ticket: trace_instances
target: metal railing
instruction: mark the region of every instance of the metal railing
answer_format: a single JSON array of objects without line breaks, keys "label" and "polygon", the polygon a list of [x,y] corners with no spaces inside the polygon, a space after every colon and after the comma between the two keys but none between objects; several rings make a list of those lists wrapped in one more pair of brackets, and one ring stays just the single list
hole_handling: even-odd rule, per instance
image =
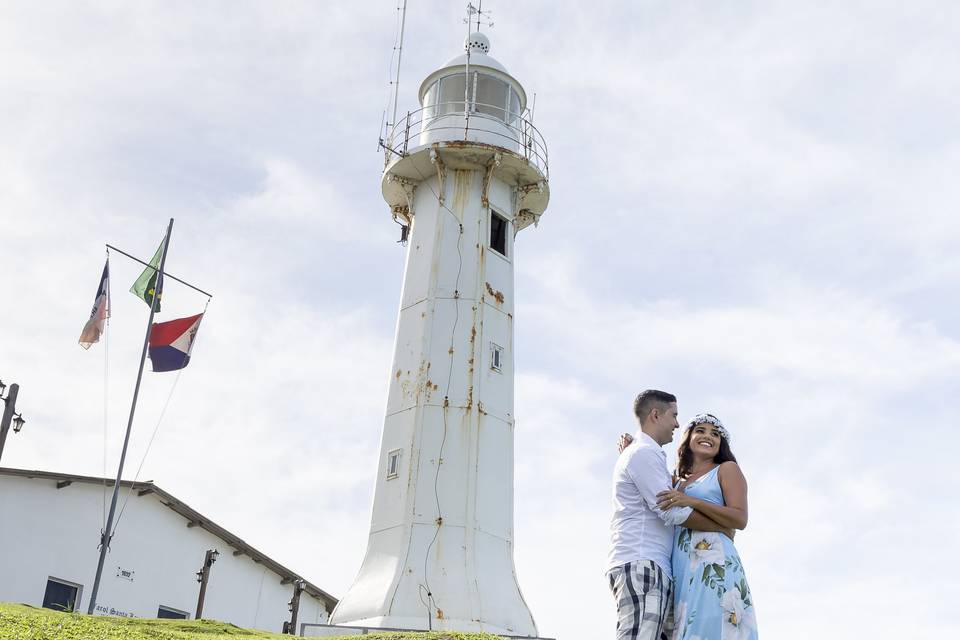
[{"label": "metal railing", "polygon": [[411,111],[392,126],[388,125],[379,145],[386,151],[388,162],[390,156],[406,157],[410,149],[420,146],[420,141],[422,134],[431,142],[445,141],[488,142],[523,157],[549,180],[549,170],[547,150],[544,138],[528,118],[500,107],[481,103],[457,101],[441,103]]}]

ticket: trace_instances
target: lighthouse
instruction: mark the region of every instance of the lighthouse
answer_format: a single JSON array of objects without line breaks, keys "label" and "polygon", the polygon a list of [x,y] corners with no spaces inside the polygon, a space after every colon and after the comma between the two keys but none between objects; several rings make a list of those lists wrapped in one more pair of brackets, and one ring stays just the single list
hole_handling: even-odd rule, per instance
[{"label": "lighthouse", "polygon": [[524,87],[490,54],[490,39],[477,31],[468,35],[463,52],[426,77],[419,88],[419,108],[396,120],[382,143],[386,154],[381,191],[408,247],[367,548],[358,576],[331,616],[331,624],[395,629],[480,631],[536,638],[538,629],[519,587],[514,564],[514,289],[515,241],[520,231],[537,224],[549,200],[547,153],[544,140],[531,123]]}]

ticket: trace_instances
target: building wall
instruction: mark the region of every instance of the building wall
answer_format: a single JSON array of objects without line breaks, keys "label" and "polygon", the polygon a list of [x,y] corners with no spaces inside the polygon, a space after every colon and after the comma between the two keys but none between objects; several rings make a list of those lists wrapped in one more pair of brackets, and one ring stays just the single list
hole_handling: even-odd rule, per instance
[{"label": "building wall", "polygon": [[[242,627],[278,632],[289,618],[288,603],[293,593],[293,584],[281,585],[281,577],[247,556],[233,556],[234,549],[223,540],[200,527],[187,528],[187,520],[161,503],[154,493],[139,498],[134,490],[118,525],[105,565],[98,598],[98,614],[156,618],[159,604],[195,615],[199,586],[195,574],[202,567],[206,549],[219,549],[220,555],[211,572],[202,617],[230,622]],[[83,585],[77,610],[86,612],[97,566],[99,535],[104,519],[103,486],[77,482],[58,490],[54,480],[0,475],[0,600],[41,606],[48,576]],[[325,622],[328,616],[321,601],[305,593],[301,595],[299,622]],[[116,576],[118,568],[134,572],[132,581]],[[118,500],[118,514],[129,489],[123,487]],[[109,508],[110,487],[105,494]]]}]

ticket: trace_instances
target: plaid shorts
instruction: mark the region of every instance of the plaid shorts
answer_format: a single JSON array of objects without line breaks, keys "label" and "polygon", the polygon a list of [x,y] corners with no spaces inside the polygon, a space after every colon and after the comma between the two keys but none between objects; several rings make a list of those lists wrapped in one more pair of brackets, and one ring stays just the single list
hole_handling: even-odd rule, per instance
[{"label": "plaid shorts", "polygon": [[616,602],[618,611],[617,631],[616,640],[670,640],[673,633],[673,583],[653,561],[629,562],[611,570],[607,574],[609,586]]}]

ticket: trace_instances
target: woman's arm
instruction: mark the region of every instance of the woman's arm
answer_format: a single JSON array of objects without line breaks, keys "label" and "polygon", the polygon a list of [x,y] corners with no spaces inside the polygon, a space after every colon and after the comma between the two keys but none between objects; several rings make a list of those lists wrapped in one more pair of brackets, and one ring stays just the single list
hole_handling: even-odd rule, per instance
[{"label": "woman's arm", "polygon": [[721,525],[696,510],[692,510],[690,515],[680,526],[696,531],[711,532],[718,532],[724,534],[733,541],[735,533],[733,529]]},{"label": "woman's arm", "polygon": [[721,464],[717,474],[726,506],[715,504],[689,496],[680,491],[672,490],[658,494],[658,507],[662,509],[677,506],[689,506],[724,527],[741,530],[746,528],[748,519],[747,510],[747,487],[745,479],[738,465],[732,461]]}]

